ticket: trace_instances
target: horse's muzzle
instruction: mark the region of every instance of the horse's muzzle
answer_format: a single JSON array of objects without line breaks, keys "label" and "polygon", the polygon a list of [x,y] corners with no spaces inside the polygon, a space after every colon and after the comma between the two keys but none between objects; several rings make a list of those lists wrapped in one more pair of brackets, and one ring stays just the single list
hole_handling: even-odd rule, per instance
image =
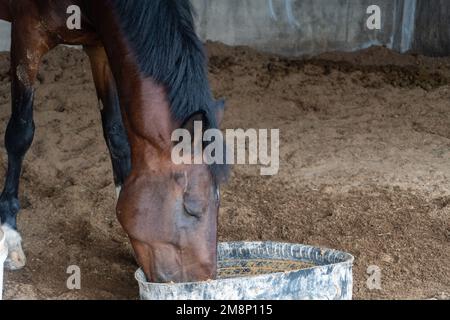
[{"label": "horse's muzzle", "polygon": [[140,246],[146,251],[135,250],[139,263],[143,269],[147,277],[148,281],[156,283],[179,283],[205,281],[216,278],[217,269],[216,252],[210,252],[202,251],[194,253],[192,249],[180,249],[175,246],[158,244],[150,246],[148,245]]}]

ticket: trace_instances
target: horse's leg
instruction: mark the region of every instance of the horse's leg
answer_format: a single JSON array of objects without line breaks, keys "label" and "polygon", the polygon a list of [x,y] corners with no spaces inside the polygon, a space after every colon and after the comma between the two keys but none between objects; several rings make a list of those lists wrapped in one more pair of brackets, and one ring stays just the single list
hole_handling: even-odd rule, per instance
[{"label": "horse's leg", "polygon": [[0,0],[0,20],[12,21],[11,20],[10,9],[10,5],[9,0]]},{"label": "horse's leg", "polygon": [[33,103],[34,91],[33,87],[37,74],[40,61],[42,57],[49,49],[49,42],[45,32],[36,27],[37,23],[28,17],[21,17],[13,22],[11,54],[11,73],[12,111],[5,135],[5,145],[8,155],[8,165],[4,189],[0,197],[0,219],[9,250],[9,254],[5,266],[13,271],[25,266],[26,261],[21,244],[21,237],[17,229],[17,214],[20,208],[18,199],[19,183],[23,159],[33,140],[35,128],[33,118]]},{"label": "horse's leg", "polygon": [[103,46],[94,47],[90,46],[84,48],[90,59],[93,75],[99,101],[101,112],[104,135],[111,157],[117,193],[118,196],[131,168],[131,162],[130,149],[125,129],[123,123],[118,95],[114,78],[110,68],[108,59]]}]

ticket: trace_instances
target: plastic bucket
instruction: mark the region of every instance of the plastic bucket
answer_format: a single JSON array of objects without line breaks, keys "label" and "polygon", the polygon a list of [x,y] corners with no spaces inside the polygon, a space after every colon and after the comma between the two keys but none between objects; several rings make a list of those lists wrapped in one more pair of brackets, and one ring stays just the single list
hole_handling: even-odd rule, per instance
[{"label": "plastic bucket", "polygon": [[5,236],[1,228],[0,229],[0,300],[2,300],[3,286],[3,277],[4,267],[4,263],[7,257],[7,252],[8,254],[5,238]]},{"label": "plastic bucket", "polygon": [[354,258],[350,254],[334,250],[296,244],[268,242],[233,242],[218,244],[218,279],[202,282],[170,284],[147,283],[145,275],[141,269],[137,271],[135,276],[139,284],[141,300],[351,300],[353,283],[352,270]]}]

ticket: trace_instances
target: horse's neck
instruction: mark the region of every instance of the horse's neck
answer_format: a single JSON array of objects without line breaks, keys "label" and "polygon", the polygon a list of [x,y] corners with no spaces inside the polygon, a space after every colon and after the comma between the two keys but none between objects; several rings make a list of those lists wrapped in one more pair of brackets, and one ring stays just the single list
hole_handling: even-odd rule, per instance
[{"label": "horse's neck", "polygon": [[129,139],[135,140],[131,144],[135,142],[140,145],[135,152],[143,152],[145,149],[146,155],[140,155],[147,157],[153,157],[157,154],[164,157],[170,156],[172,146],[171,137],[172,133],[176,126],[172,118],[170,110],[170,105],[166,90],[163,86],[156,83],[151,78],[140,78],[134,80],[133,96],[129,97],[130,104],[127,108],[127,118],[130,130],[136,136]]}]

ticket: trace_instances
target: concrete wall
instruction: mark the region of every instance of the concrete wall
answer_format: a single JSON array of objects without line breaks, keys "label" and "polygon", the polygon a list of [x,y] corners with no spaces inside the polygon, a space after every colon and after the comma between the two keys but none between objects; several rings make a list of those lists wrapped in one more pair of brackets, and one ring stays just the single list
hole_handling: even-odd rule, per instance
[{"label": "concrete wall", "polygon": [[[414,25],[417,0],[260,0],[192,0],[198,14],[198,29],[202,38],[219,41],[232,45],[249,45],[265,51],[289,55],[313,54],[333,50],[354,50],[368,47],[374,45],[385,45],[399,51],[406,51],[411,48],[413,40]],[[376,4],[381,8],[382,16],[382,30],[370,30],[365,26],[368,18],[367,9],[371,4]]]},{"label": "concrete wall", "polygon": [[0,20],[0,52],[3,51],[9,50],[10,46],[10,24]]},{"label": "concrete wall", "polygon": [[[191,0],[197,12],[197,29],[203,40],[220,41],[230,45],[249,45],[260,50],[287,55],[317,54],[326,51],[342,50],[349,51],[365,48],[374,45],[383,45],[398,51],[403,52],[413,49],[432,55],[450,55],[450,0],[274,0]],[[382,30],[370,30],[365,26],[368,17],[367,8],[374,3],[380,6],[382,14]],[[0,52],[9,48],[9,29],[5,23],[0,22]]]},{"label": "concrete wall", "polygon": [[450,55],[450,0],[419,0],[417,7],[416,25],[418,26],[415,34],[415,38],[413,46],[417,51],[426,53],[430,55],[442,56],[443,55]]}]

